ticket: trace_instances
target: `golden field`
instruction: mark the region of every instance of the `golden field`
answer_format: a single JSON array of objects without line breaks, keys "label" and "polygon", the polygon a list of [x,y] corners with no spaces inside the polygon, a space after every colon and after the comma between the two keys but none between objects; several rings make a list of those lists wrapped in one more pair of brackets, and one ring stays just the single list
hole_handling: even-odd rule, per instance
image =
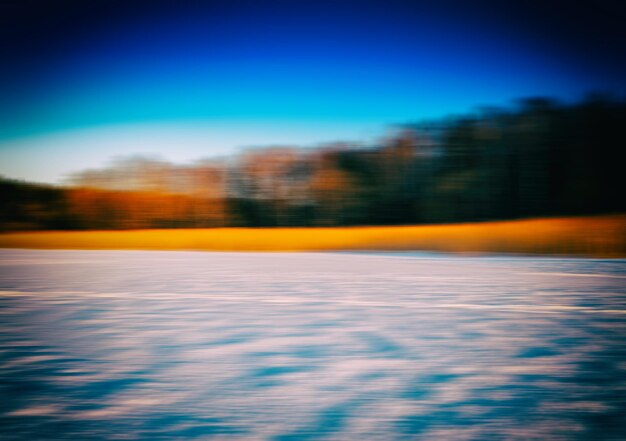
[{"label": "golden field", "polygon": [[0,233],[0,248],[66,249],[190,250],[207,251],[315,251],[334,250],[431,251],[489,253],[562,254],[601,257],[626,257],[626,215],[595,216],[539,219],[493,222],[437,225],[309,228],[238,228],[99,231],[56,231]]}]

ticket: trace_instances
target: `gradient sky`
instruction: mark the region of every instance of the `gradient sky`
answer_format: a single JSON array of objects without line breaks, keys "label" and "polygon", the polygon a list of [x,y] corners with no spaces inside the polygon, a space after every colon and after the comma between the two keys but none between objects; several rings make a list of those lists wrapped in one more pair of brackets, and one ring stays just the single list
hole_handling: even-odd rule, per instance
[{"label": "gradient sky", "polygon": [[480,105],[509,105],[513,99],[541,95],[568,101],[580,99],[589,91],[609,91],[624,95],[626,40],[622,27],[626,17],[619,1],[569,2],[505,2],[339,1],[124,1],[95,2],[18,0],[0,5],[0,175],[42,182],[59,182],[67,172],[103,165],[109,157],[139,153],[152,154],[177,162],[232,153],[239,148],[276,144],[314,145],[337,140],[371,141],[384,134],[388,125],[470,111]]}]

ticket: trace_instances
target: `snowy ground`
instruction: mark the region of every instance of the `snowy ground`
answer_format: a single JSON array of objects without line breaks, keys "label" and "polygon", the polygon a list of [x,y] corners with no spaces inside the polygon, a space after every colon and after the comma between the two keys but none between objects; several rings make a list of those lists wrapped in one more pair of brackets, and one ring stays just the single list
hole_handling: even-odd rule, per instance
[{"label": "snowy ground", "polygon": [[516,257],[455,257],[423,254],[239,253],[0,250],[0,440],[198,439],[235,440],[626,440],[626,261]]}]

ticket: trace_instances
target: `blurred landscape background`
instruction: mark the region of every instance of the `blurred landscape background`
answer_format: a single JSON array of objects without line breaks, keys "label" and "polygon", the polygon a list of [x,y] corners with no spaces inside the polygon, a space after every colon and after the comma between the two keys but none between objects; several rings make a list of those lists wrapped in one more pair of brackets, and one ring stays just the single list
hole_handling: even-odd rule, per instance
[{"label": "blurred landscape background", "polygon": [[1,11],[0,136],[0,232],[50,230],[120,230],[233,227],[325,227],[440,224],[624,213],[621,152],[626,144],[626,82],[624,12],[618,1],[606,0],[592,4],[474,1],[410,2],[369,0],[356,2],[222,1],[194,2],[95,2],[26,0],[3,2]]},{"label": "blurred landscape background", "polygon": [[0,227],[3,231],[110,229],[391,225],[450,223],[626,212],[626,201],[622,193],[623,175],[621,155],[626,142],[626,102],[611,95],[594,95],[577,104],[564,104],[545,98],[524,99],[511,108],[489,108],[480,112],[397,127],[387,138],[365,145],[338,142],[317,148],[271,147],[248,150],[235,156],[180,165],[149,157],[133,156],[120,158],[101,168],[74,173],[64,186],[40,185],[6,179],[0,181],[1,204]]}]

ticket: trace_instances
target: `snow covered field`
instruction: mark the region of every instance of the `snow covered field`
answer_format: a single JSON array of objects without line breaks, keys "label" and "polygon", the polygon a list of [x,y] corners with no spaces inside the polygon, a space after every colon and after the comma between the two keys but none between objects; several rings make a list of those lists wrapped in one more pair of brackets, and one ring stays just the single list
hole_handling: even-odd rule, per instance
[{"label": "snow covered field", "polygon": [[172,439],[259,440],[547,440],[626,440],[626,260],[608,260],[526,257],[473,257],[424,254],[244,253],[0,250],[0,440],[115,439],[167,440]]}]

